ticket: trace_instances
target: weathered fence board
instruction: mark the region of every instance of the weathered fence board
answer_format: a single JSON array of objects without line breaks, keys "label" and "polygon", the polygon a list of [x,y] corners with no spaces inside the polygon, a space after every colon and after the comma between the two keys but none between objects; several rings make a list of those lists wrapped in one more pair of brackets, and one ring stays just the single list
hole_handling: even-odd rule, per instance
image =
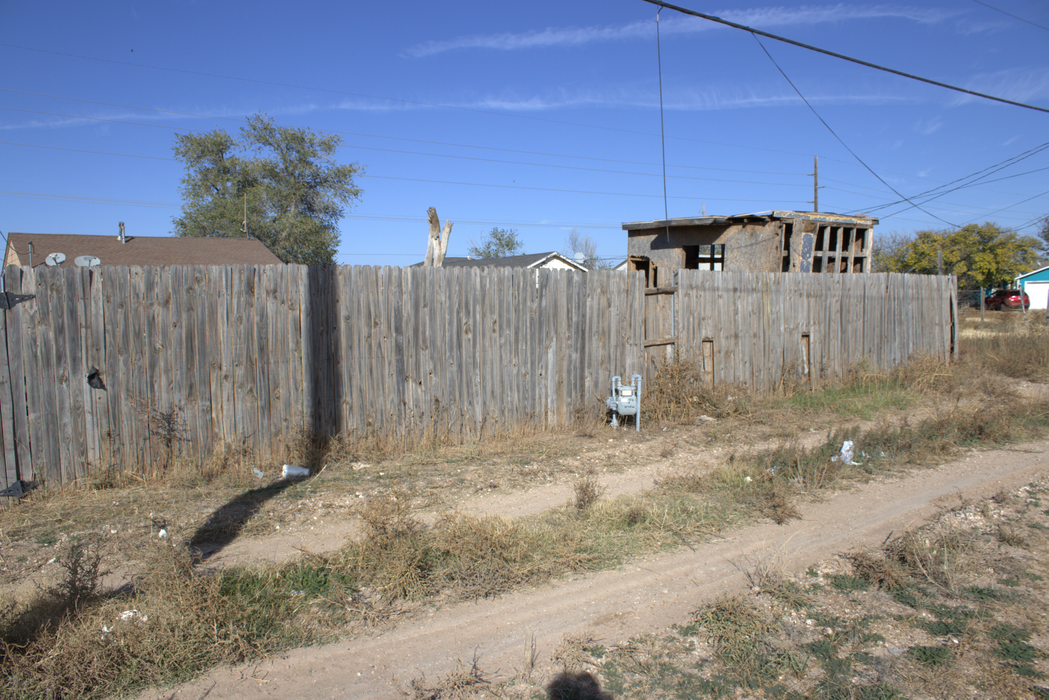
[{"label": "weathered fence board", "polygon": [[[464,439],[528,422],[540,427],[565,425],[580,413],[600,413],[612,375],[652,377],[663,357],[674,356],[698,363],[706,380],[764,391],[819,384],[840,377],[859,361],[884,370],[920,351],[946,359],[957,349],[954,278],[899,275],[825,275],[681,271],[670,289],[647,295],[642,274],[602,271],[585,274],[498,268],[199,267],[7,269],[3,276],[8,293],[36,295],[5,311],[0,336],[0,487],[19,479],[41,479],[55,485],[72,482],[95,469],[152,468],[177,455],[200,460],[224,444],[248,446],[276,460],[299,427],[318,436],[369,433],[419,437],[437,432]],[[91,368],[97,369],[99,384],[88,384]],[[167,429],[156,417],[169,416]]]}]

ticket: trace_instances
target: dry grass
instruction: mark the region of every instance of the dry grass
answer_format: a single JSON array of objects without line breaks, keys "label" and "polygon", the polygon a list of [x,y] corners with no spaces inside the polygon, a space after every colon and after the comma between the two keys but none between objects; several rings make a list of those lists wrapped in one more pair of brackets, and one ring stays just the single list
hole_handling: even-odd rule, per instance
[{"label": "dry grass", "polygon": [[[413,440],[363,436],[318,440],[303,428],[289,446],[286,459],[321,473],[313,481],[292,486],[260,501],[250,515],[260,523],[303,496],[341,489],[358,493],[362,538],[329,557],[305,557],[286,567],[203,572],[185,548],[155,543],[158,527],[215,538],[245,525],[240,515],[223,521],[221,506],[267,490],[253,470],[275,471],[247,450],[225,445],[206,461],[195,462],[177,454],[160,470],[125,473],[99,471],[82,490],[33,494],[21,504],[18,518],[0,514],[0,539],[55,536],[39,550],[49,557],[53,547],[66,552],[65,581],[0,614],[3,671],[10,680],[0,697],[99,697],[150,684],[178,682],[216,664],[236,662],[335,635],[357,621],[373,621],[400,601],[468,599],[494,595],[569,572],[614,565],[626,557],[701,539],[757,516],[781,523],[799,516],[798,501],[845,482],[908,465],[936,463],[962,447],[998,444],[1047,432],[1049,403],[1021,396],[997,370],[1028,379],[1046,376],[1045,326],[1013,324],[1000,334],[965,340],[963,361],[950,366],[922,357],[883,375],[856,366],[847,382],[823,392],[778,399],[756,398],[734,390],[711,390],[686,362],[667,363],[642,397],[644,416],[664,425],[691,422],[703,414],[716,420],[695,433],[726,440],[737,427],[776,423],[769,431],[801,432],[818,409],[833,416],[889,413],[916,400],[927,404],[929,417],[833,431],[827,440],[809,448],[789,440],[777,448],[743,452],[712,471],[673,467],[654,492],[606,500],[589,465],[563,466],[591,442],[605,443],[606,431],[593,417],[581,416],[570,433],[541,434],[531,429],[500,433],[498,440],[466,440],[435,428]],[[855,575],[885,590],[898,590],[916,579],[956,595],[971,567],[964,533],[945,531],[906,536],[890,542],[883,552],[850,554]],[[415,515],[417,506],[458,488],[462,492],[547,481],[555,475],[575,480],[575,501],[552,512],[525,519],[473,518],[454,512],[426,527]],[[121,536],[122,545],[154,552],[147,570],[130,591],[100,595],[96,585],[105,561],[94,548],[74,544],[86,534],[129,530],[129,522],[139,529],[134,537]],[[768,629],[738,601],[725,600],[707,612],[726,662],[739,666],[774,653],[762,640]],[[414,690],[436,698],[477,689],[467,671]],[[805,605],[807,594],[770,573],[761,589],[793,607]],[[995,530],[998,544],[1026,546],[1032,536],[1004,523]],[[652,459],[672,460],[682,449],[678,441],[654,447]],[[1001,355],[1015,343],[1026,347],[1041,339],[1041,348],[1020,351],[1020,365]],[[740,638],[760,652],[748,662],[729,638]],[[842,441],[853,440],[856,465],[840,460]]]},{"label": "dry grass", "polygon": [[586,511],[603,496],[604,490],[593,476],[588,476],[577,481],[574,487],[575,497],[573,505],[579,511]]},{"label": "dry grass", "polygon": [[711,386],[699,368],[699,364],[689,358],[675,356],[674,360],[661,363],[655,378],[643,387],[641,398],[642,420],[667,425],[691,423],[701,415],[721,420],[734,415],[746,415],[750,413],[753,398],[745,388],[725,385]]}]

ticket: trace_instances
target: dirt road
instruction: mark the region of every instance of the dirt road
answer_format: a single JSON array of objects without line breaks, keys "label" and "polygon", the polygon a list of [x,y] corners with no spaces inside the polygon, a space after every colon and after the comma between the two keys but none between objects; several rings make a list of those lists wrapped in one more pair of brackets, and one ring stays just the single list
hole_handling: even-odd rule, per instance
[{"label": "dirt road", "polygon": [[[719,594],[748,585],[742,570],[762,559],[774,560],[784,571],[798,571],[821,559],[859,547],[880,545],[892,533],[920,524],[939,509],[1049,476],[1049,442],[1036,442],[1005,450],[971,453],[957,461],[892,480],[877,481],[857,489],[830,494],[820,502],[801,505],[802,518],[785,525],[763,524],[726,534],[725,538],[673,553],[638,560],[616,570],[565,579],[491,600],[449,605],[405,621],[383,634],[315,648],[302,649],[253,665],[216,671],[180,689],[142,693],[142,700],[199,700],[203,698],[300,698],[304,699],[399,698],[398,688],[421,675],[432,680],[475,658],[487,676],[505,680],[527,669],[533,642],[536,653],[533,677],[550,676],[553,652],[567,635],[588,635],[607,647],[621,644],[636,635],[659,631],[674,623],[686,622],[690,613]],[[564,503],[569,495],[548,496]]]}]

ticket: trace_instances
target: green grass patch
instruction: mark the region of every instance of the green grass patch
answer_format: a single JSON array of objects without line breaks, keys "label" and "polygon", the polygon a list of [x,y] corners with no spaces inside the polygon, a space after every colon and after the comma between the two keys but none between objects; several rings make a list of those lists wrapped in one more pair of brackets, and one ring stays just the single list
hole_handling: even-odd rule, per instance
[{"label": "green grass patch", "polygon": [[948,647],[940,646],[933,646],[917,645],[908,648],[906,654],[909,659],[921,665],[931,667],[937,667],[946,666],[950,664],[952,660],[952,655],[951,651]]}]

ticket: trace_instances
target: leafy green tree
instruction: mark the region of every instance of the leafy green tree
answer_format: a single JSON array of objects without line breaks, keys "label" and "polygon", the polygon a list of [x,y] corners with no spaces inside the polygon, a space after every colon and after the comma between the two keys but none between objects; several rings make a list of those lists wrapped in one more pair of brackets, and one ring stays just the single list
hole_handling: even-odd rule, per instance
[{"label": "leafy green tree", "polygon": [[480,259],[512,256],[523,253],[523,242],[518,236],[516,229],[501,229],[494,226],[480,244],[472,239],[468,248],[468,252],[472,257]]},{"label": "leafy green tree", "polygon": [[360,199],[361,193],[353,179],[363,171],[359,164],[337,164],[333,156],[342,139],[336,135],[320,136],[308,129],[276,126],[272,119],[260,114],[248,118],[237,139],[220,129],[201,134],[176,134],[175,158],[187,168],[180,188],[184,199],[182,215],[173,219],[174,231],[178,236],[225,237],[253,236],[261,241],[283,262],[305,264],[333,264],[340,239],[338,225],[345,207]]},{"label": "leafy green tree", "polygon": [[886,270],[894,272],[911,272],[925,274],[938,274],[937,251],[942,254],[943,272],[956,274],[961,288],[988,287],[1008,284],[1016,276],[1030,270],[1038,260],[1039,240],[1032,237],[1022,236],[1013,231],[1001,228],[995,224],[988,222],[981,225],[972,224],[953,231],[920,231],[897,252],[885,258]]},{"label": "leafy green tree", "polygon": [[874,246],[872,258],[872,272],[896,272],[901,271],[907,247],[913,240],[913,236],[896,232],[883,233],[878,231]]}]

